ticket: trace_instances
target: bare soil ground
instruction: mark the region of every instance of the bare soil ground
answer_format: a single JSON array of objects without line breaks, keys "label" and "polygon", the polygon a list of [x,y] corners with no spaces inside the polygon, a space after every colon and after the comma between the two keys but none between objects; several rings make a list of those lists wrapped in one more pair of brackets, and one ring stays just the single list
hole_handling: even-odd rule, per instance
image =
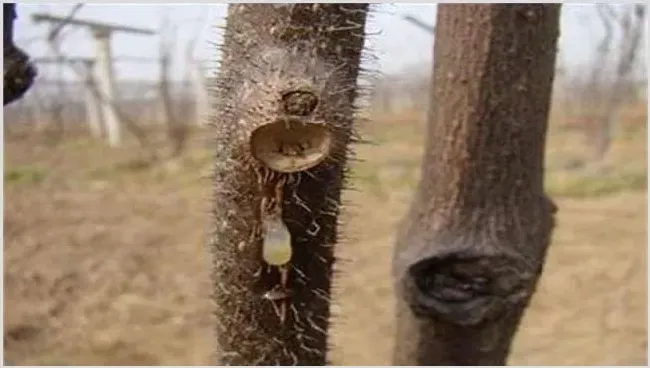
[{"label": "bare soil ground", "polygon": [[[42,365],[210,364],[213,345],[208,273],[210,261],[202,243],[208,228],[210,152],[204,138],[195,138],[185,157],[176,163],[144,168],[136,162],[133,148],[112,149],[83,137],[69,138],[55,148],[44,145],[42,136],[34,133],[24,138],[10,138],[5,142],[4,283],[4,333],[5,357],[19,364]],[[586,154],[578,134],[556,129],[549,138],[547,187],[559,206],[558,222],[541,284],[517,335],[509,363],[527,365],[647,365],[646,198],[646,116],[641,114],[636,130],[618,137],[608,164],[596,172],[568,171],[563,168]],[[335,297],[338,319],[333,322],[331,359],[339,365],[389,365],[392,347],[393,307],[389,262],[397,224],[405,212],[418,175],[423,126],[419,118],[403,116],[382,119],[363,129],[378,145],[357,147],[358,156],[366,161],[354,164],[352,183],[357,190],[345,192],[345,232],[349,240],[337,247],[343,271],[336,281]],[[209,136],[208,131],[194,137]]]}]

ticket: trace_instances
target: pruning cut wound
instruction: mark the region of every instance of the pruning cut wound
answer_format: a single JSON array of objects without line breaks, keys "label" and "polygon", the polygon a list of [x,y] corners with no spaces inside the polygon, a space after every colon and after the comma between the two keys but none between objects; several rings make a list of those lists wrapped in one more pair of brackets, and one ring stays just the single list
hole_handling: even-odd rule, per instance
[{"label": "pruning cut wound", "polygon": [[283,173],[292,173],[307,170],[319,164],[329,155],[331,148],[331,134],[325,125],[321,123],[305,123],[301,119],[291,118],[281,118],[272,123],[263,125],[255,129],[250,136],[250,146],[253,157],[271,169]]}]

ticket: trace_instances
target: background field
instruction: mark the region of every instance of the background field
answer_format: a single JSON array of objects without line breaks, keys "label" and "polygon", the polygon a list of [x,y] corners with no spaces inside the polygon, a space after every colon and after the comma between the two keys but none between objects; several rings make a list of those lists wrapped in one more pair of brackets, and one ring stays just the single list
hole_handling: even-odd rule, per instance
[{"label": "background field", "polygon": [[[211,308],[209,300],[208,257],[203,245],[209,219],[210,171],[209,130],[195,131],[189,149],[181,160],[147,167],[137,160],[136,144],[113,150],[78,133],[56,146],[49,146],[41,133],[12,134],[5,143],[4,289],[5,357],[19,364],[152,364],[211,364],[212,345]],[[647,210],[646,103],[625,109],[609,160],[596,169],[574,169],[587,152],[578,133],[565,128],[561,115],[552,119],[547,162],[547,186],[559,207],[558,221],[541,284],[517,336],[510,363],[540,365],[646,365],[647,346],[646,217]],[[393,307],[389,261],[397,223],[405,212],[418,175],[424,125],[417,114],[383,115],[363,127],[364,135],[379,144],[356,147],[361,162],[354,164],[352,183],[357,190],[346,192],[345,234],[351,239],[338,247],[343,273],[337,280],[335,303],[342,317],[334,322],[332,360],[339,365],[389,365],[392,345]]]}]

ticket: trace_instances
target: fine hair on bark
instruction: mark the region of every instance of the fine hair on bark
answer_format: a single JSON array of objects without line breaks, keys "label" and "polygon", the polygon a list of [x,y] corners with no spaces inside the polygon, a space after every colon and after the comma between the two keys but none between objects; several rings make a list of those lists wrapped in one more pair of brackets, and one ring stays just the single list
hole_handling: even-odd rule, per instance
[{"label": "fine hair on bark", "polygon": [[543,186],[544,153],[559,28],[560,4],[442,4],[438,6],[434,51],[433,84],[421,178],[410,211],[400,229],[393,259],[393,275],[397,298],[397,329],[393,364],[398,365],[502,365],[506,362],[512,340],[541,274],[554,222],[555,206],[545,194]]},{"label": "fine hair on bark", "polygon": [[346,164],[350,157],[349,145],[356,137],[353,128],[360,89],[357,84],[364,42],[368,4],[230,4],[228,10],[219,74],[210,90],[213,110],[210,120],[215,129],[215,157],[213,210],[214,226],[209,247],[212,254],[217,344],[216,359],[218,365],[323,365],[327,363],[328,338],[335,244],[340,240],[338,225],[341,191],[345,182]]}]

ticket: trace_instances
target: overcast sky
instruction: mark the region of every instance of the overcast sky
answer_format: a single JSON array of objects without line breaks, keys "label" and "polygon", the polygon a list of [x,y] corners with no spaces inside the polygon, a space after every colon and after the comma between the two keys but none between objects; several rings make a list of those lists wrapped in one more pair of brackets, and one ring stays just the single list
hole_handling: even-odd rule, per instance
[{"label": "overcast sky", "polygon": [[[195,54],[198,58],[210,61],[215,59],[218,50],[210,43],[220,41],[220,32],[216,27],[224,24],[226,4],[85,4],[76,17],[93,20],[158,30],[164,15],[178,27],[176,58],[173,79],[181,79],[184,72],[183,58],[185,45],[196,33],[200,34]],[[383,4],[378,6],[369,24],[369,30],[380,33],[372,38],[370,44],[377,58],[376,64],[370,66],[384,73],[393,73],[431,60],[433,36],[403,20],[401,16],[409,14],[431,23],[435,22],[435,4]],[[592,4],[569,4],[562,7],[560,47],[563,62],[575,68],[590,59],[595,45],[603,33],[595,15]],[[43,39],[49,28],[44,24],[34,24],[30,16],[35,13],[47,13],[66,16],[74,4],[19,4],[15,35],[18,44],[34,57],[47,56],[48,48]],[[113,53],[115,57],[127,56],[149,58],[157,57],[159,36],[145,36],[116,33],[112,40]],[[91,35],[85,28],[69,27],[64,30],[65,39],[62,48],[67,56],[93,56],[94,50]],[[116,66],[117,78],[140,79],[154,79],[157,75],[157,68],[155,64],[119,62]],[[41,68],[45,74],[50,73],[46,68]]]}]

